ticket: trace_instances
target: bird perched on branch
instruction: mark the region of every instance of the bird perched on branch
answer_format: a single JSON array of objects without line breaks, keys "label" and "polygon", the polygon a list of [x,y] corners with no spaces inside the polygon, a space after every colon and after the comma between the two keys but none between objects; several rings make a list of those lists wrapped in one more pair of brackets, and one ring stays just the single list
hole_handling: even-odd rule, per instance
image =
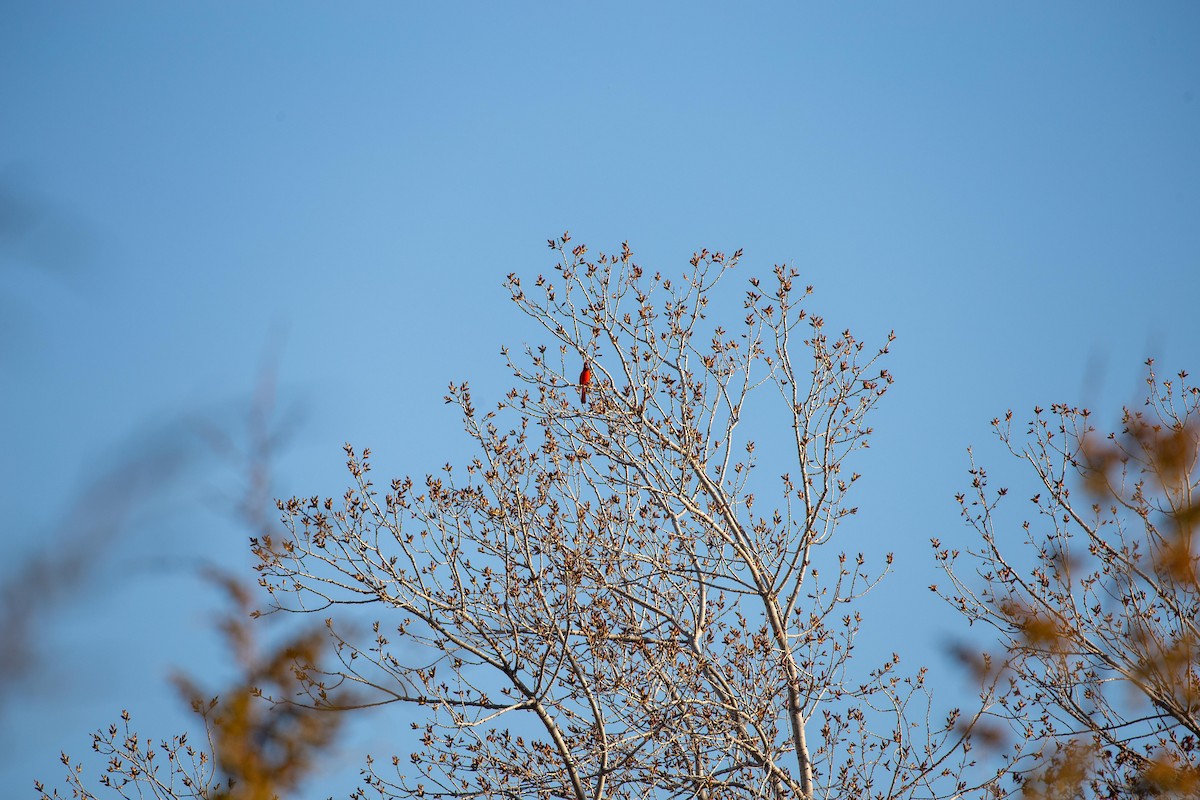
[{"label": "bird perched on branch", "polygon": [[580,374],[578,382],[580,386],[580,400],[582,404],[586,405],[587,389],[592,380],[592,371],[589,362],[585,360],[583,368]]}]

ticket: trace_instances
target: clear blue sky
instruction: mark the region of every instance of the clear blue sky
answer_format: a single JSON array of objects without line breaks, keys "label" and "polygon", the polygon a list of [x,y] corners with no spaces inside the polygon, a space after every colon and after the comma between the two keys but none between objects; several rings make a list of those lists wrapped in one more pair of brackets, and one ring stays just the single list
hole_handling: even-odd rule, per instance
[{"label": "clear blue sky", "polygon": [[[8,0],[0,11],[0,479],[5,510],[3,578],[36,553],[56,558],[78,528],[68,509],[100,474],[169,440],[198,417],[232,425],[266,360],[277,364],[281,404],[305,409],[273,478],[277,494],[341,493],[342,441],[373,447],[380,475],[419,474],[466,453],[455,415],[441,400],[447,382],[468,379],[484,394],[507,386],[499,349],[530,336],[500,285],[506,273],[534,274],[550,266],[545,240],[567,229],[597,250],[628,240],[644,267],[680,271],[695,248],[746,249],[742,275],[767,273],[774,262],[793,262],[816,288],[813,310],[875,342],[895,328],[894,392],[881,407],[847,549],[896,550],[899,570],[867,628],[873,644],[923,662],[948,636],[930,594],[929,536],[964,537],[952,496],[965,485],[966,445],[976,443],[1000,473],[987,422],[1005,410],[1064,400],[1107,407],[1136,397],[1143,358],[1156,355],[1167,370],[1200,367],[1200,4],[1178,3],[599,4],[47,3]],[[37,619],[38,667],[0,717],[0,794],[28,791],[34,777],[58,780],[57,751],[86,752],[89,732],[129,706],[146,734],[167,735],[186,722],[165,679],[172,666],[220,678],[223,659],[203,625],[213,592],[173,564],[193,556],[244,566],[246,533],[212,511],[237,479],[210,461],[125,521],[122,537],[84,560],[92,566]],[[359,757],[347,752],[335,766],[353,774]],[[387,737],[366,731],[378,754]]]}]

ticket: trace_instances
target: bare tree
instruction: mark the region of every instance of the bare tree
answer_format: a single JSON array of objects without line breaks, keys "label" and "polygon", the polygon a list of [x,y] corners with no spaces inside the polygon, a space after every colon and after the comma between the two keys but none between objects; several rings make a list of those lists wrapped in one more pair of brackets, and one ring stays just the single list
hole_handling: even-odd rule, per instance
[{"label": "bare tree", "polygon": [[[592,258],[566,234],[549,244],[559,255],[554,274],[526,287],[514,273],[506,282],[516,306],[543,330],[549,342],[506,357],[518,383],[490,411],[479,411],[466,384],[449,388],[479,453],[464,467],[378,489],[371,478],[370,452],[346,448],[353,485],[341,499],[295,498],[280,503],[288,533],[256,541],[262,582],[282,609],[332,615],[339,605],[378,608],[372,635],[361,641],[330,620],[339,661],[306,671],[312,703],[336,708],[328,693],[351,686],[365,704],[406,703],[426,719],[414,725],[420,749],[387,765],[370,760],[356,796],[636,798],[651,797],[951,797],[997,785],[998,771],[976,772],[968,732],[991,702],[986,690],[977,712],[934,718],[923,667],[904,676],[895,656],[865,668],[852,658],[862,617],[853,604],[879,582],[893,558],[868,573],[865,556],[836,550],[838,526],[857,509],[849,505],[853,451],[867,446],[868,416],[893,380],[880,361],[889,348],[869,350],[847,330],[835,336],[801,305],[812,290],[796,285],[797,271],[777,265],[769,288],[751,279],[732,331],[709,320],[715,287],[742,255],[701,251],[681,280],[644,272],[628,250]],[[756,471],[756,446],[746,426],[769,438],[771,457],[791,464],[783,475],[768,479]],[[575,375],[589,362],[593,374],[584,405]]]},{"label": "bare tree", "polygon": [[972,464],[973,491],[959,497],[963,514],[980,537],[965,559],[976,575],[963,577],[962,554],[934,540],[933,546],[955,589],[947,598],[969,621],[986,623],[997,630],[1006,655],[993,663],[1012,678],[1011,691],[999,700],[1021,736],[1044,743],[1044,764],[1026,783],[1027,794],[1036,797],[1200,797],[1200,635],[1200,599],[1195,542],[1200,506],[1197,502],[1200,389],[1187,383],[1187,372],[1160,381],[1149,360],[1148,395],[1143,410],[1125,409],[1120,432],[1100,437],[1093,428],[1089,410],[1062,405],[1036,409],[1023,437],[1012,432],[1012,413],[992,422],[1006,448],[1030,470],[1038,489],[1030,499],[1037,514],[1023,525],[1023,544],[998,518],[997,507],[1006,490],[991,491],[985,469]]}]

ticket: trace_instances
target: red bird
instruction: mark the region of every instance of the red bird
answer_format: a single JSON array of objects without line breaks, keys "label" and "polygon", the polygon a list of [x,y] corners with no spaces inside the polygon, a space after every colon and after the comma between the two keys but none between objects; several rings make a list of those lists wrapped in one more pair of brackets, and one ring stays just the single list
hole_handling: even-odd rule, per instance
[{"label": "red bird", "polygon": [[592,380],[592,373],[589,362],[585,361],[583,368],[580,374],[578,382],[580,386],[580,403],[586,405],[587,388],[590,384]]}]

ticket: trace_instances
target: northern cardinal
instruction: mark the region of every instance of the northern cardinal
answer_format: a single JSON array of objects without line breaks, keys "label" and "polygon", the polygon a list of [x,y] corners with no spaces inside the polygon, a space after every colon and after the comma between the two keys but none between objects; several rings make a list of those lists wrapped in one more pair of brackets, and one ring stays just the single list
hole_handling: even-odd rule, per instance
[{"label": "northern cardinal", "polygon": [[581,404],[586,405],[587,388],[590,384],[592,379],[592,373],[589,362],[585,361],[583,368],[580,374],[578,382],[580,385],[580,396]]}]

